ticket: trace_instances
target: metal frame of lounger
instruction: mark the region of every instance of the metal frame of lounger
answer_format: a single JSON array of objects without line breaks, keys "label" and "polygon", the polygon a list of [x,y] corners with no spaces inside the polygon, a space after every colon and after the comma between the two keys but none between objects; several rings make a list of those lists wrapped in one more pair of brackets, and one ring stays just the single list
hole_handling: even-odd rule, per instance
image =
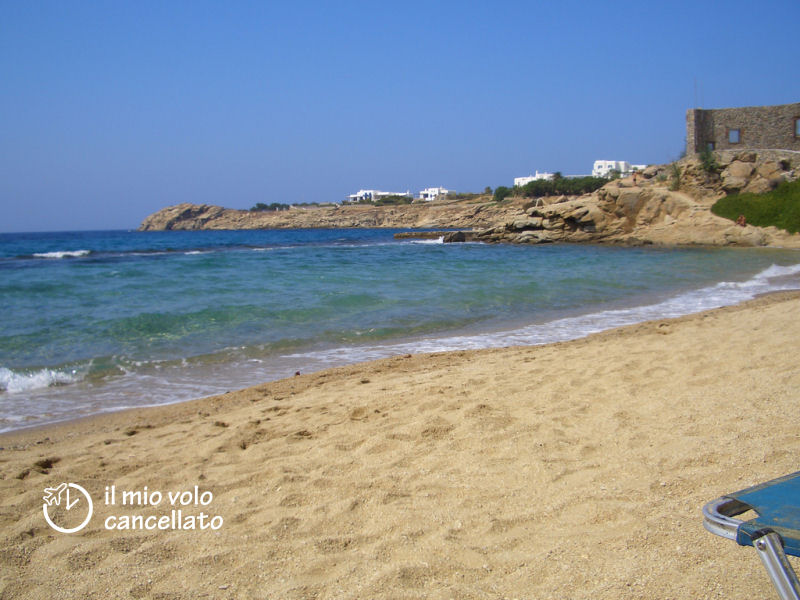
[{"label": "metal frame of lounger", "polygon": [[[712,533],[735,541],[742,546],[754,546],[782,600],[800,600],[800,582],[786,556],[800,556],[800,471],[795,473],[748,488],[735,493],[723,496],[705,505],[703,509],[704,527]],[[756,518],[745,521],[732,518],[751,510],[759,514]]]}]

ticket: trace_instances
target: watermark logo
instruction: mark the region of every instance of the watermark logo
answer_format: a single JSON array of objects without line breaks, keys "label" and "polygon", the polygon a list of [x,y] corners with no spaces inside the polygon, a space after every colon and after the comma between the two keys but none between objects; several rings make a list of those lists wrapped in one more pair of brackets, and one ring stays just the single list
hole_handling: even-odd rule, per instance
[{"label": "watermark logo", "polygon": [[[125,489],[117,490],[115,485],[106,486],[104,499],[107,506],[126,506],[147,507],[157,512],[148,515],[138,514],[111,514],[104,521],[104,527],[109,530],[129,530],[133,529],[144,530],[219,530],[223,524],[223,516],[204,512],[209,509],[213,499],[213,492],[206,490],[202,490],[196,485],[191,489],[163,492],[159,490],[148,489],[148,485],[135,490]],[[170,512],[158,512],[160,508],[167,508]],[[197,515],[197,509],[202,509]]]},{"label": "watermark logo", "polygon": [[[117,489],[116,485],[106,486],[101,505],[101,515],[103,527],[108,530],[219,530],[223,524],[223,516],[214,513],[212,505],[214,497],[212,491],[200,489],[196,484],[193,488],[162,492],[145,486],[139,489]],[[74,533],[84,528],[92,518],[94,508],[91,496],[83,486],[72,483],[61,483],[56,486],[44,488],[43,511],[46,522],[55,530],[64,533]],[[137,511],[129,512],[133,508],[146,508],[144,512]]]},{"label": "watermark logo", "polygon": [[45,488],[43,499],[43,512],[46,521],[53,529],[62,533],[72,533],[82,530],[89,522],[93,513],[93,503],[91,497],[85,488],[77,484],[71,483],[61,483],[53,488]]}]

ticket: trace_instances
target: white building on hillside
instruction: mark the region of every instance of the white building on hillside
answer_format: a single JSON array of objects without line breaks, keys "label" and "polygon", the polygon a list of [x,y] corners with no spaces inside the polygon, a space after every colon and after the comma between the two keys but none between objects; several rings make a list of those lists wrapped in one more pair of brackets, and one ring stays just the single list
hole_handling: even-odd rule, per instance
[{"label": "white building on hillside", "polygon": [[434,200],[440,196],[446,196],[450,191],[446,189],[441,187],[434,188],[427,188],[419,192],[419,199],[427,201],[431,201]]},{"label": "white building on hillside", "polygon": [[633,165],[625,161],[601,160],[596,160],[593,165],[592,176],[597,177],[609,177],[612,171],[616,171],[619,172],[620,176],[627,176],[636,171],[644,170],[648,165]]},{"label": "white building on hillside", "polygon": [[410,198],[413,197],[409,191],[404,192],[387,192],[376,190],[365,190],[361,189],[358,193],[349,195],[348,197],[351,202],[365,202],[374,201],[382,197],[395,196],[406,196]]},{"label": "white building on hillside", "polygon": [[552,180],[555,174],[546,172],[540,173],[537,170],[534,175],[514,178],[514,186],[519,187],[523,186],[532,181],[541,180]]}]

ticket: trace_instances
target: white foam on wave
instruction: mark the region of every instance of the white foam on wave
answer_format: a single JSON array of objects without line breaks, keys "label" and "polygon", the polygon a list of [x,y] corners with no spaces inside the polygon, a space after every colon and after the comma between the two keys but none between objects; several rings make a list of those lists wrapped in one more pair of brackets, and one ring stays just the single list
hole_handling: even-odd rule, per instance
[{"label": "white foam on wave", "polygon": [[66,371],[55,369],[41,369],[33,371],[16,371],[0,366],[0,392],[4,391],[9,394],[13,394],[60,385],[66,385],[78,382],[83,379],[83,374],[76,369]]},{"label": "white foam on wave", "polygon": [[352,248],[366,248],[390,246],[395,246],[403,244],[444,244],[444,239],[442,235],[438,238],[434,239],[394,239],[390,241],[359,241],[349,242],[337,241],[315,244],[278,245],[265,247],[254,247],[250,249],[255,252],[262,252],[284,250],[300,250],[333,248],[337,249]]},{"label": "white foam on wave", "polygon": [[57,259],[66,258],[74,258],[86,256],[90,254],[91,250],[72,250],[68,251],[55,251],[40,253],[34,253],[33,256],[39,258]]},{"label": "white foam on wave", "polygon": [[468,335],[455,335],[436,338],[428,338],[407,342],[344,347],[288,355],[285,357],[308,362],[318,369],[412,353],[424,353],[531,345],[539,345],[575,339],[606,330],[651,320],[673,318],[740,303],[766,293],[800,288],[800,264],[788,266],[772,266],[743,282],[724,282],[683,293],[654,304],[620,309],[612,309],[540,323],[535,323],[515,329]]},{"label": "white foam on wave", "polygon": [[439,237],[434,239],[418,239],[410,240],[410,243],[415,244],[444,244],[444,236]]}]

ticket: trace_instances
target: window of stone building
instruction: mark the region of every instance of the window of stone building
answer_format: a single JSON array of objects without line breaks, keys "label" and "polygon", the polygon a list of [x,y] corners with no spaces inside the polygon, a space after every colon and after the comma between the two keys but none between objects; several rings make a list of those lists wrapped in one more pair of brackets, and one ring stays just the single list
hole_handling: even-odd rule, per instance
[{"label": "window of stone building", "polygon": [[732,144],[737,144],[741,142],[741,130],[737,128],[738,129],[728,129],[728,142]]},{"label": "window of stone building", "polygon": [[715,149],[715,142],[711,141],[712,142],[708,142],[706,145],[707,150],[712,151],[716,150]]}]

